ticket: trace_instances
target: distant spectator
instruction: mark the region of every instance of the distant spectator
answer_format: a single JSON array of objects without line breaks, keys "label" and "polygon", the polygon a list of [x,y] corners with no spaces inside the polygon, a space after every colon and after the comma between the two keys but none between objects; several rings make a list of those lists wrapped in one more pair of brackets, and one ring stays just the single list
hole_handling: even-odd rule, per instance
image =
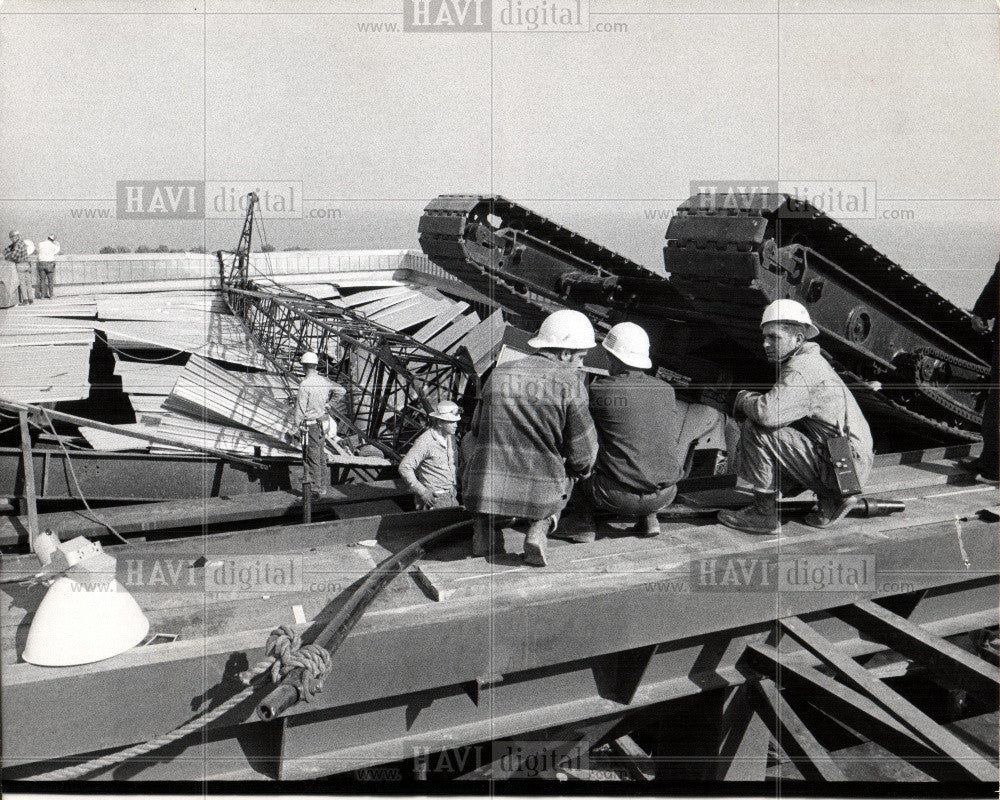
[{"label": "distant spectator", "polygon": [[60,244],[55,238],[54,234],[50,234],[46,239],[38,244],[37,249],[38,268],[40,283],[40,294],[42,298],[54,298],[54,289],[55,257],[60,251]]},{"label": "distant spectator", "polygon": [[19,305],[32,304],[34,297],[33,288],[32,265],[29,260],[29,254],[27,246],[21,235],[18,231],[9,231],[10,243],[4,251],[4,259],[13,262],[17,271],[19,284]]}]

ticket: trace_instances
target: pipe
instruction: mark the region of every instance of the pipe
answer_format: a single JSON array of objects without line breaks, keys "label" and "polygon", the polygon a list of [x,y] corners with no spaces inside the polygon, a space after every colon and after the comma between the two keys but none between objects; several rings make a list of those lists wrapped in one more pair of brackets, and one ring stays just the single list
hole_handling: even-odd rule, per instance
[{"label": "pipe", "polygon": [[886,516],[893,513],[905,511],[905,502],[891,499],[885,499],[881,500],[872,498],[860,497],[852,511],[853,515],[868,518],[879,516]]},{"label": "pipe", "polygon": [[[320,645],[333,655],[359,620],[367,608],[379,593],[394,579],[422,556],[429,545],[436,544],[440,537],[471,524],[471,518],[438,529],[422,537],[383,561],[373,569],[343,607],[316,636],[312,643]],[[291,670],[277,686],[262,700],[257,709],[258,717],[263,720],[273,719],[306,697],[305,681],[306,673],[300,666]]]}]

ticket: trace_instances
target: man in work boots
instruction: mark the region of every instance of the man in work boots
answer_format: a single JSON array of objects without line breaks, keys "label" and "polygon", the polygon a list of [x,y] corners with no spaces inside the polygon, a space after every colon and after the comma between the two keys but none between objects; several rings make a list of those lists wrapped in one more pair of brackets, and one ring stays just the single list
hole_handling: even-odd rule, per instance
[{"label": "man in work boots", "polygon": [[587,351],[596,345],[593,328],[586,316],[574,310],[558,310],[547,317],[529,344],[536,352],[522,359],[496,366],[486,383],[471,427],[475,442],[463,478],[463,501],[474,514],[473,555],[503,552],[503,539],[493,516],[514,517],[530,521],[524,548],[525,562],[538,567],[546,564],[546,542],[568,500],[573,479],[585,477],[592,469],[597,453],[597,436],[588,409],[588,397],[580,366]]},{"label": "man in work boots", "polygon": [[457,487],[457,468],[458,454],[455,434],[461,417],[460,407],[453,402],[445,400],[438,403],[435,410],[429,413],[429,427],[415,441],[399,465],[400,474],[416,497],[418,509],[448,508],[458,506]]},{"label": "man in work boots", "polygon": [[[596,510],[610,513],[614,516],[637,519],[636,533],[651,538],[661,532],[656,512],[674,500],[680,469],[677,448],[678,431],[674,390],[668,383],[645,373],[652,365],[649,355],[650,340],[642,327],[630,322],[623,322],[612,327],[601,344],[609,359],[609,376],[596,379],[590,386],[590,411],[596,427],[599,444],[597,460],[592,474],[581,486],[585,500]],[[560,537],[589,542],[595,535],[590,529],[582,534],[565,533]]]},{"label": "man in work boots", "polygon": [[848,429],[855,472],[863,485],[873,464],[873,445],[870,429],[849,389],[821,354],[818,344],[808,341],[819,334],[804,306],[790,299],[774,301],[765,309],[761,325],[766,359],[777,367],[777,378],[773,388],[764,394],[745,390],[739,392],[735,402],[736,416],[745,415],[736,460],[738,476],[752,485],[755,502],[741,511],[719,511],[718,520],[728,527],[754,534],[772,534],[780,529],[775,495],[791,496],[807,488],[817,493],[818,509],[806,517],[806,524],[824,528],[843,518],[854,505],[854,497],[842,498],[826,450],[826,440]]},{"label": "man in work boots", "polygon": [[317,373],[318,355],[314,352],[305,352],[300,360],[304,370],[304,377],[300,383],[292,421],[303,430],[303,457],[304,465],[303,484],[311,483],[313,497],[320,498],[326,494],[330,484],[330,473],[326,458],[325,444],[329,422],[328,406],[332,393],[334,401],[340,400],[346,393],[345,389]]}]

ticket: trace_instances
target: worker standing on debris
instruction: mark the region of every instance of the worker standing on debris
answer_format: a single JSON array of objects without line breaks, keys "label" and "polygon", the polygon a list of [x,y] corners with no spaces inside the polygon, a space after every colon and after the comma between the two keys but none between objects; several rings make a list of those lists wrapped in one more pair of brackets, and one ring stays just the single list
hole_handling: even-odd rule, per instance
[{"label": "worker standing on debris", "polygon": [[53,299],[54,294],[53,290],[55,266],[55,257],[60,251],[60,244],[52,233],[46,239],[37,245],[37,263],[40,286],[40,297]]},{"label": "worker standing on debris", "polygon": [[624,321],[612,327],[601,344],[609,358],[609,376],[596,379],[590,386],[590,412],[597,430],[599,449],[593,473],[581,486],[585,498],[595,509],[638,520],[637,532],[649,538],[661,533],[656,513],[674,499],[680,470],[676,448],[678,436],[674,390],[668,383],[643,372],[652,366],[649,354],[649,337],[640,325]]},{"label": "worker standing on debris", "polygon": [[818,509],[805,519],[813,527],[826,527],[844,517],[854,505],[856,497],[842,495],[837,472],[829,454],[831,443],[846,431],[858,485],[863,484],[872,468],[873,444],[870,430],[852,394],[821,353],[818,345],[810,340],[819,334],[804,306],[790,299],[774,301],[765,309],[761,323],[765,355],[777,368],[776,384],[766,393],[740,390],[734,403],[737,417],[744,416],[736,459],[738,476],[751,484],[755,496],[752,505],[738,512],[720,511],[719,520],[730,528],[757,534],[776,533],[780,524],[776,503],[777,492],[789,497],[807,488],[817,493]]},{"label": "worker standing on debris", "polygon": [[429,413],[430,425],[417,439],[399,465],[400,474],[416,497],[418,508],[425,509],[454,507],[459,504],[457,494],[457,464],[458,458],[456,433],[461,414],[458,405],[450,401],[439,402],[435,410]]},{"label": "worker standing on debris", "polygon": [[587,351],[596,345],[592,324],[583,313],[562,309],[549,315],[528,345],[538,352],[516,361],[497,365],[487,381],[471,427],[475,441],[463,479],[463,501],[474,514],[473,555],[503,552],[503,539],[493,515],[512,516],[530,521],[523,552],[527,564],[544,567],[547,535],[554,530],[569,497],[573,479],[588,476],[597,455],[597,435],[588,410],[588,397],[580,366]]},{"label": "worker standing on debris", "polygon": [[989,480],[996,481],[1000,478],[1000,452],[998,452],[998,416],[1000,412],[1000,397],[998,397],[998,381],[1000,377],[1000,367],[998,367],[998,357],[1000,349],[1000,287],[997,282],[1000,271],[999,261],[993,274],[984,288],[973,309],[972,325],[980,333],[991,332],[991,375],[983,412],[981,429],[983,438],[983,450],[978,458],[967,464],[967,468]]},{"label": "worker standing on debris", "polygon": [[19,287],[19,305],[32,304],[34,299],[33,282],[33,268],[29,258],[29,250],[19,231],[13,230],[9,232],[10,243],[4,251],[4,258],[14,263],[18,275]]},{"label": "worker standing on debris", "polygon": [[303,483],[311,483],[313,497],[322,497],[330,486],[330,474],[326,458],[325,444],[328,427],[332,421],[329,417],[328,405],[332,393],[334,402],[340,400],[346,393],[345,389],[317,373],[318,355],[314,352],[305,352],[300,361],[304,370],[304,377],[300,383],[294,411],[294,422],[303,430],[303,448],[304,468]]}]

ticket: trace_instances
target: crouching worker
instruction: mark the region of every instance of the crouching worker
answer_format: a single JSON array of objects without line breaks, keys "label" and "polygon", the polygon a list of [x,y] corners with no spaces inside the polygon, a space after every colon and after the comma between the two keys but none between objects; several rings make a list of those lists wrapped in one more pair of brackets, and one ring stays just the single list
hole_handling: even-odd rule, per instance
[{"label": "crouching worker", "polygon": [[596,345],[593,328],[586,316],[574,310],[558,310],[547,317],[529,344],[537,352],[522,359],[497,365],[486,383],[471,427],[474,440],[468,465],[463,474],[463,499],[466,507],[474,513],[473,555],[503,552],[502,534],[492,517],[498,515],[530,520],[524,548],[526,564],[546,566],[546,542],[568,500],[573,479],[589,474],[597,453],[597,436],[588,409],[588,397],[580,365],[586,352]]},{"label": "crouching worker", "polygon": [[635,518],[639,535],[652,537],[661,533],[656,513],[674,500],[680,469],[676,448],[678,437],[674,390],[669,384],[644,372],[652,366],[649,354],[649,337],[641,327],[631,322],[623,322],[612,327],[601,344],[609,358],[609,376],[596,379],[590,386],[590,410],[597,430],[599,449],[593,473],[581,486],[584,497],[595,510],[608,512],[617,517]]},{"label": "crouching worker", "polygon": [[458,405],[450,401],[438,402],[435,411],[429,413],[430,427],[418,437],[399,465],[400,474],[416,497],[418,509],[448,508],[458,506],[457,487],[457,454],[456,432],[461,416]]},{"label": "crouching worker", "polygon": [[328,404],[331,400],[340,401],[346,394],[346,389],[316,372],[319,361],[316,352],[305,352],[300,359],[304,372],[304,377],[300,383],[296,400],[293,419],[302,431],[304,471],[302,484],[311,483],[313,497],[322,498],[330,487],[330,471],[327,463],[325,445],[327,435],[333,422],[328,413]]},{"label": "crouching worker", "polygon": [[807,341],[819,335],[805,307],[792,300],[782,299],[766,307],[761,324],[765,357],[778,368],[775,386],[764,394],[745,390],[738,393],[735,403],[736,416],[744,415],[736,461],[738,476],[753,486],[754,504],[740,511],[719,511],[718,519],[728,527],[755,534],[772,534],[780,528],[775,495],[791,496],[807,488],[816,492],[819,508],[805,518],[806,524],[823,528],[843,518],[855,504],[855,496],[843,497],[827,448],[829,440],[847,431],[855,471],[861,484],[867,479],[873,463],[873,445],[870,430],[851,392],[823,356],[817,343]]}]

